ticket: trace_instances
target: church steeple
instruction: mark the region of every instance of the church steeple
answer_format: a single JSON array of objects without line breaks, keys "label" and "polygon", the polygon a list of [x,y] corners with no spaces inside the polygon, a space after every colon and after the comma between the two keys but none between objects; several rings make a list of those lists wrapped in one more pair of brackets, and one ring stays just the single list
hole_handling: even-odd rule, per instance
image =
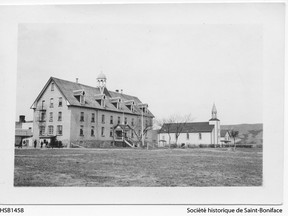
[{"label": "church steeple", "polygon": [[217,110],[215,104],[216,103],[213,103],[212,112],[212,119],[217,119]]},{"label": "church steeple", "polygon": [[220,121],[217,117],[217,110],[214,102],[213,104],[212,111],[211,110],[212,117],[209,121],[210,126],[211,125],[214,125],[214,129],[211,135],[212,135],[211,138],[211,144],[220,144]]}]

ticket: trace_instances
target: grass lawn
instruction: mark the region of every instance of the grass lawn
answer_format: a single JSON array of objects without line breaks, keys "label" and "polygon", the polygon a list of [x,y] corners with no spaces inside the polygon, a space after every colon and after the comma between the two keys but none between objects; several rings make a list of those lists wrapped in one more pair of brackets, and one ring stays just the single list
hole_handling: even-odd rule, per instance
[{"label": "grass lawn", "polygon": [[21,186],[109,186],[158,186],[262,186],[262,149],[236,149],[236,151],[227,151],[227,149],[212,149],[160,149],[154,150],[132,149],[15,149],[15,155],[14,186]]}]

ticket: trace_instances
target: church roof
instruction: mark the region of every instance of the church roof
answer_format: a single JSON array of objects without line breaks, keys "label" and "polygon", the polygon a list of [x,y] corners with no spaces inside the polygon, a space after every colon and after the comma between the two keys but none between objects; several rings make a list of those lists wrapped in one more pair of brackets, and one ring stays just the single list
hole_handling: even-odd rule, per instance
[{"label": "church roof", "polygon": [[[143,113],[137,105],[142,103],[139,98],[134,96],[128,95],[122,93],[110,91],[105,87],[104,93],[109,100],[105,100],[105,107],[103,107],[96,101],[95,96],[100,95],[100,89],[96,87],[93,87],[78,83],[60,79],[53,77],[51,77],[48,81],[43,89],[38,96],[34,103],[37,102],[45,91],[49,84],[53,81],[68,102],[70,106],[77,106],[89,108],[100,109],[110,111],[125,113],[129,113],[139,115]],[[135,101],[136,105],[132,111],[127,107],[125,105],[121,106],[121,109],[117,109],[111,102],[109,99],[116,97],[120,97],[124,102],[130,100]],[[73,92],[78,90],[84,90],[85,94],[85,104],[81,104],[74,95]],[[152,113],[148,109],[148,113],[144,113],[144,116],[154,117]]]},{"label": "church roof", "polygon": [[221,130],[220,132],[220,136],[223,137],[225,137],[226,133],[227,133],[227,131],[230,136],[229,130]]},{"label": "church roof", "polygon": [[[169,130],[169,133],[176,133],[176,132],[181,130],[181,133],[191,133],[208,132],[212,132],[214,127],[214,125],[210,125],[209,122],[190,122],[185,124],[183,123],[167,123],[163,125],[159,132],[160,133],[167,133]],[[178,128],[183,128],[182,130]]]}]

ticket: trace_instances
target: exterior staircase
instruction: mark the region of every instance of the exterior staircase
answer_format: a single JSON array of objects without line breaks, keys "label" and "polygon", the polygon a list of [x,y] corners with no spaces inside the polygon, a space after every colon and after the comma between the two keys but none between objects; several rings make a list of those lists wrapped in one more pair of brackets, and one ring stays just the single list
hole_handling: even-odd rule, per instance
[{"label": "exterior staircase", "polygon": [[130,140],[128,139],[124,139],[124,142],[129,146],[133,148],[135,147],[134,143]]}]

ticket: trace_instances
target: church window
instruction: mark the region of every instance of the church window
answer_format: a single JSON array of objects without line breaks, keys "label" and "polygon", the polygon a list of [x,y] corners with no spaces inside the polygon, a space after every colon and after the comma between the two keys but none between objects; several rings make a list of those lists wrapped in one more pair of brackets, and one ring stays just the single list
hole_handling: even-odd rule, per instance
[{"label": "church window", "polygon": [[202,134],[200,132],[199,134],[199,140],[203,139],[202,138]]},{"label": "church window", "polygon": [[131,123],[132,126],[134,126],[134,118],[132,118]]},{"label": "church window", "polygon": [[120,124],[120,116],[118,116],[118,124]]},{"label": "church window", "polygon": [[187,140],[189,140],[189,133],[187,133],[186,136]]},{"label": "church window", "polygon": [[105,115],[103,113],[102,118],[102,122],[104,125],[105,121]]},{"label": "church window", "polygon": [[54,91],[54,82],[52,82],[51,85],[51,91]]},{"label": "church window", "polygon": [[110,116],[110,124],[113,124],[113,116]]},{"label": "church window", "polygon": [[127,124],[127,117],[125,117],[124,124]]}]

